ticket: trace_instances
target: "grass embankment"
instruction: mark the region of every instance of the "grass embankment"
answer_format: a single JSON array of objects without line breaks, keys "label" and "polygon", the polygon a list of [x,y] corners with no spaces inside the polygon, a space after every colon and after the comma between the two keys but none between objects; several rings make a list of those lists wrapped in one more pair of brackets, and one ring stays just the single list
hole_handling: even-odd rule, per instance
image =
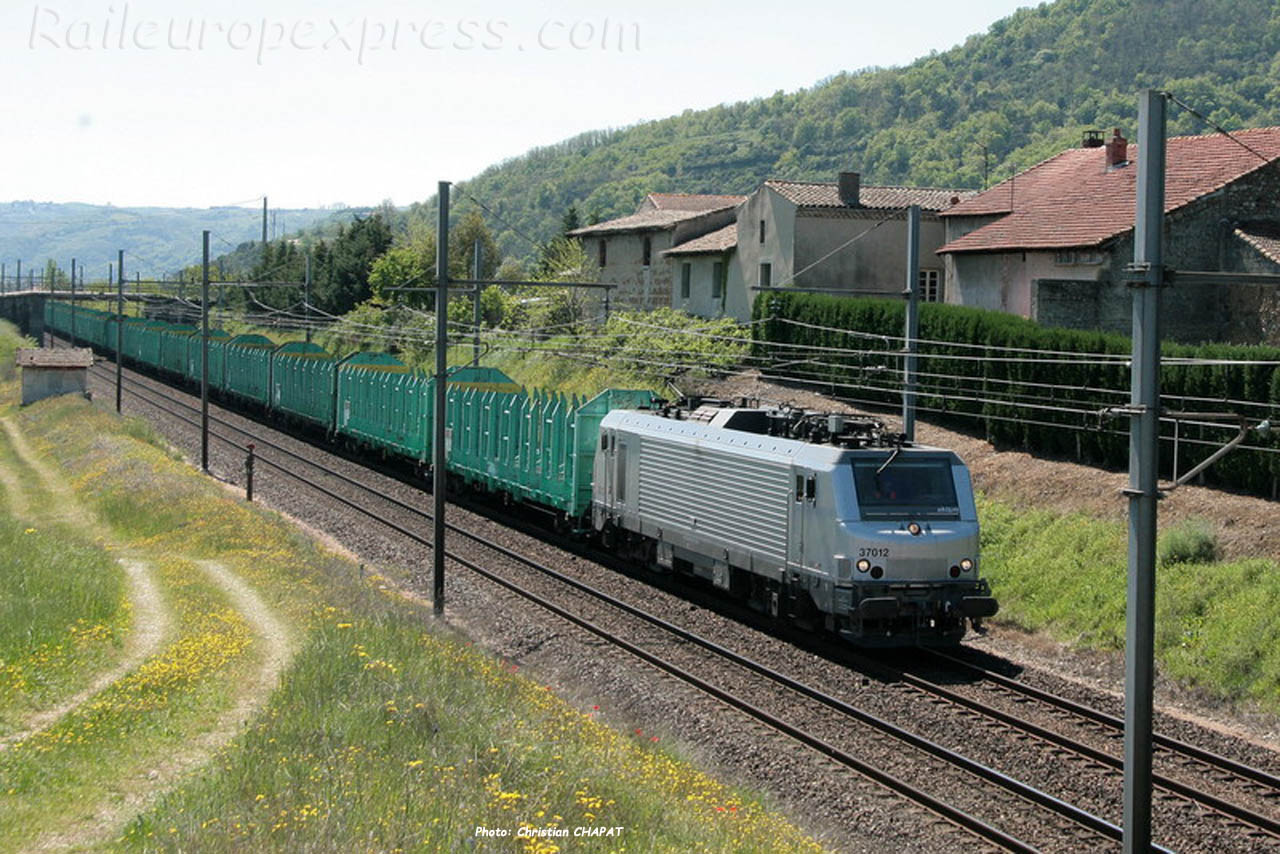
[{"label": "grass embankment", "polygon": [[[163,653],[55,726],[0,758],[0,849],[23,849],[35,836],[34,825],[55,832],[96,811],[98,836],[82,829],[54,838],[124,850],[242,850],[749,851],[817,850],[817,846],[753,797],[728,788],[678,759],[649,733],[620,734],[506,665],[446,635],[424,629],[424,610],[317,545],[275,515],[243,502],[132,434],[142,432],[78,399],[65,398],[33,406],[15,419],[27,437],[39,437],[38,452],[68,478],[78,496],[130,550],[154,558],[176,616],[176,637]],[[166,782],[162,755],[221,725],[260,663],[262,639],[198,563],[215,560],[249,583],[292,629],[298,652],[261,713],[211,760],[132,819],[103,810],[103,790],[131,795]],[[521,827],[573,832],[578,828],[623,828],[615,836],[516,838]],[[476,837],[477,825],[507,831],[506,838]],[[161,767],[160,781],[148,780],[148,767]]]},{"label": "grass embankment", "polygon": [[124,597],[123,571],[102,549],[70,540],[64,532],[37,529],[38,522],[0,516],[0,641],[0,738],[11,735],[34,713],[45,710],[87,685],[95,674],[117,658],[130,622],[130,608]]},{"label": "grass embankment", "polygon": [[[1128,534],[1121,523],[980,499],[983,568],[1002,606],[998,620],[1072,644],[1107,650],[1124,649]],[[1222,701],[1250,701],[1273,714],[1280,710],[1280,569],[1275,560],[1253,559],[1227,562],[1163,561],[1157,572],[1156,657],[1163,673]]]}]

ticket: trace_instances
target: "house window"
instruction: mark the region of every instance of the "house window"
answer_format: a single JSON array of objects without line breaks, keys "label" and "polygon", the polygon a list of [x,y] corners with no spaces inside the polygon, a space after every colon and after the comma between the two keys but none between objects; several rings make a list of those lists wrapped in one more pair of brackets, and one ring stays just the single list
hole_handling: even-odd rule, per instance
[{"label": "house window", "polygon": [[770,288],[772,283],[771,270],[771,263],[761,263],[759,270],[759,287],[764,288]]},{"label": "house window", "polygon": [[713,265],[711,294],[713,299],[717,299],[721,298],[725,271],[725,266],[723,262],[715,262]]},{"label": "house window", "polygon": [[691,273],[692,263],[683,263],[681,266],[681,297],[687,300],[690,296]]},{"label": "house window", "polygon": [[765,241],[766,235],[766,222],[763,218],[759,222],[759,241],[762,245]]},{"label": "house window", "polygon": [[606,266],[607,260],[607,255],[606,240],[602,238],[599,240],[598,249],[598,265],[602,267]]},{"label": "house window", "polygon": [[652,246],[652,242],[651,238],[646,236],[643,241],[642,262],[643,266],[650,266],[651,262]]},{"label": "house window", "polygon": [[940,272],[935,269],[921,269],[919,273],[918,286],[918,296],[922,301],[931,302],[938,302],[940,298]]}]

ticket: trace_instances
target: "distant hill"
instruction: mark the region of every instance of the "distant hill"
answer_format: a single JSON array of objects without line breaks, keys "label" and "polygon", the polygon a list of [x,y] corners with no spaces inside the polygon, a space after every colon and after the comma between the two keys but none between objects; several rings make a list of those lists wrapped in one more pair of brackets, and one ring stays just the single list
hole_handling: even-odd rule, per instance
[{"label": "distant hill", "polygon": [[[72,258],[87,266],[89,278],[106,277],[107,265],[115,262],[119,248],[126,251],[125,271],[139,271],[145,276],[171,272],[201,260],[201,230],[211,230],[211,255],[218,256],[246,242],[261,240],[261,210],[241,207],[208,208],[120,207],[72,203],[17,201],[0,204],[0,256],[9,275],[13,275],[17,258],[22,260],[24,269],[36,268],[37,276],[50,258],[67,271]],[[281,209],[271,211],[278,236],[350,219],[353,210]]]},{"label": "distant hill", "polygon": [[[1272,64],[1280,49],[1280,4],[1267,0],[1060,0],[1017,12],[952,49],[921,58],[906,67],[840,73],[808,89],[684,114],[623,129],[587,133],[490,167],[461,187],[507,222],[490,221],[504,253],[523,257],[532,251],[526,236],[543,241],[555,232],[568,205],[576,203],[585,219],[629,213],[646,192],[744,193],[768,177],[830,181],[842,169],[862,172],[865,182],[979,188],[984,182],[984,164],[991,183],[1079,142],[1084,130],[1120,127],[1135,138],[1137,92],[1152,87],[1170,90],[1226,128],[1280,124],[1280,81]],[[1170,111],[1170,133],[1203,133],[1211,130],[1179,108]],[[410,211],[423,219],[433,216],[433,199]],[[853,57],[858,39],[875,37],[865,32],[850,39]],[[458,209],[470,204],[459,194]]]}]

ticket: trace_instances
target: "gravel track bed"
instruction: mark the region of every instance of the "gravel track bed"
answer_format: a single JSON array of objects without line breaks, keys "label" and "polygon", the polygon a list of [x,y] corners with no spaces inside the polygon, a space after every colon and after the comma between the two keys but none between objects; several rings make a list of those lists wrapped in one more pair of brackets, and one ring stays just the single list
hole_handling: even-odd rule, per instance
[{"label": "gravel track bed", "polygon": [[[833,768],[831,763],[696,691],[454,565],[446,583],[449,619],[502,656],[533,670],[585,705],[601,705],[608,717],[653,736],[673,738],[703,759],[776,796],[830,847],[849,851],[934,850],[955,844],[974,851],[976,839],[853,773]],[[537,560],[858,706],[1119,824],[1120,776],[1091,762],[1064,760],[1061,750],[1009,732],[951,704],[924,699],[915,688],[878,682],[630,578],[462,509],[451,507],[449,520]],[[1032,807],[953,771],[929,766],[938,760],[907,761],[908,750],[847,723],[833,723],[830,711],[811,711],[792,694],[768,698],[751,688],[760,705],[781,706],[798,726],[818,728],[829,741],[905,779],[950,781],[939,795],[960,805],[968,792],[976,814],[1051,851],[1099,850],[1097,837],[1085,841],[1078,828],[1055,830]],[[363,559],[403,581],[430,569],[430,552],[259,463],[254,492],[274,506],[329,534]],[[1180,850],[1253,851],[1259,845],[1220,821],[1204,819],[1182,802],[1156,799],[1157,839]],[[429,508],[429,495],[227,411],[218,416],[425,510]],[[196,429],[125,393],[125,411],[147,416],[174,445],[198,457],[199,437]],[[1238,742],[1176,720],[1162,731],[1247,762],[1255,759]],[[243,453],[211,438],[211,471],[230,483],[243,481]],[[706,664],[705,658],[696,665],[712,681],[736,692],[748,681],[737,668]],[[580,594],[566,594],[560,584],[539,579],[528,586],[556,590],[555,599],[586,615],[600,609]],[[1115,712],[1074,682],[1037,686]],[[354,499],[361,492],[298,463],[298,472]],[[505,558],[479,561],[525,583],[532,572]],[[429,524],[387,504],[385,516],[427,536]],[[658,640],[664,655],[676,653],[694,669],[694,652],[667,637]],[[472,558],[482,548],[450,533],[451,547]],[[114,391],[95,373],[92,384],[100,400],[113,400]],[[991,700],[995,692],[981,684],[956,686]],[[167,395],[173,391],[135,373],[134,378]],[[1029,682],[1048,675],[1026,670],[1017,677]],[[1047,726],[1062,728],[1063,718],[1045,713]],[[1005,699],[1020,716],[1029,715],[1024,705]],[[633,622],[612,612],[609,625]]]},{"label": "gravel track bed", "polygon": [[[1040,726],[1071,739],[1076,743],[1099,750],[1119,759],[1123,759],[1123,735],[1121,731],[1084,718],[1027,695],[986,680],[971,682],[955,681],[954,672],[943,670],[928,671],[917,668],[912,671],[958,694]],[[1156,773],[1193,786],[1274,819],[1280,820],[1280,791],[1237,776],[1166,748],[1156,747],[1154,766]],[[1238,757],[1241,761],[1263,768],[1263,763],[1251,761],[1255,757]],[[1169,729],[1161,726],[1160,733],[1168,735]],[[1122,708],[1115,713],[1124,714]]]}]

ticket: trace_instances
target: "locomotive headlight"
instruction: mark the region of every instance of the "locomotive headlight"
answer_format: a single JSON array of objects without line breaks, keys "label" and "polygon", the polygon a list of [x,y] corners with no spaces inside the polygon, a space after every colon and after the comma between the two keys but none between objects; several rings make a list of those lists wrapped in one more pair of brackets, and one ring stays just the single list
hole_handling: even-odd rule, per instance
[{"label": "locomotive headlight", "polygon": [[871,564],[869,560],[865,558],[862,558],[857,561],[856,567],[859,572],[867,572],[871,568]]},{"label": "locomotive headlight", "polygon": [[918,536],[921,534],[922,530],[921,526],[915,522],[911,522],[907,527],[908,532],[913,536]]},{"label": "locomotive headlight", "polygon": [[964,558],[959,563],[961,570],[966,572],[971,571],[974,567],[974,561],[969,558]]}]

